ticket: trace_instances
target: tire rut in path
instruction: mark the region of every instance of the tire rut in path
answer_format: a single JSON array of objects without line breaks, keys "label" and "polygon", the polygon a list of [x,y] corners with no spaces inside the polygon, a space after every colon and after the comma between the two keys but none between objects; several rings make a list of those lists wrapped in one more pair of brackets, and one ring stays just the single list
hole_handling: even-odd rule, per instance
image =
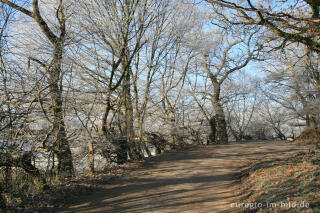
[{"label": "tire rut in path", "polygon": [[74,204],[70,206],[62,212],[135,212],[139,213],[144,212],[193,212],[197,213],[218,212],[238,212],[238,209],[231,209],[230,204],[239,200],[239,195],[237,192],[239,185],[235,175],[246,165],[253,160],[271,160],[285,157],[296,152],[303,151],[302,148],[290,143],[278,142],[253,142],[255,143],[220,145],[212,145],[195,148],[182,152],[175,152],[165,153],[147,161],[143,167],[131,172],[120,178],[113,180],[91,195],[81,198]]}]

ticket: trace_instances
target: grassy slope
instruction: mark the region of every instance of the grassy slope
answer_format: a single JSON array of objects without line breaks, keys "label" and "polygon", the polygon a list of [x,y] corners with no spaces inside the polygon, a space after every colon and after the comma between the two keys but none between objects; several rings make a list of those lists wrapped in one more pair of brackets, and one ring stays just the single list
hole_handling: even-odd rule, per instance
[{"label": "grassy slope", "polygon": [[[252,208],[243,208],[244,212],[320,212],[320,153],[318,149],[318,152],[300,154],[285,160],[273,162],[263,163],[252,167],[246,171],[247,176],[242,180],[243,191],[246,195],[244,199],[241,203],[249,205],[250,203]],[[261,208],[257,207],[259,202],[262,206]]]}]

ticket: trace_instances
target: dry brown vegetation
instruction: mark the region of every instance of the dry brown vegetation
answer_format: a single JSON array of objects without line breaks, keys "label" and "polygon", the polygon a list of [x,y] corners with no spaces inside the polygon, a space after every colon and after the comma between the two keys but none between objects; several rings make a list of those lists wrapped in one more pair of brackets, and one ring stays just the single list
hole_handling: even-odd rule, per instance
[{"label": "dry brown vegetation", "polygon": [[88,176],[76,177],[71,179],[59,180],[55,177],[43,174],[41,175],[46,177],[47,186],[33,184],[32,177],[26,173],[22,169],[16,168],[10,170],[10,177],[7,176],[8,172],[1,168],[0,173],[1,195],[2,197],[0,210],[7,212],[33,212],[37,211],[44,212],[52,212],[56,208],[58,208],[68,204],[82,195],[87,195],[93,192],[99,185],[107,183],[113,179],[122,175],[127,171],[137,166],[137,163],[129,163],[119,166],[115,166],[106,168],[102,171],[97,172],[94,176]]},{"label": "dry brown vegetation", "polygon": [[303,131],[295,140],[296,143],[309,144],[316,144],[320,143],[320,132],[319,128],[315,128],[311,127]]},{"label": "dry brown vegetation", "polygon": [[261,163],[251,167],[245,172],[245,177],[242,181],[242,192],[246,195],[241,203],[252,204],[261,204],[262,208],[257,208],[253,205],[242,208],[244,212],[303,212],[307,213],[320,211],[320,161],[320,152],[319,152],[305,153],[300,153],[287,159]]}]

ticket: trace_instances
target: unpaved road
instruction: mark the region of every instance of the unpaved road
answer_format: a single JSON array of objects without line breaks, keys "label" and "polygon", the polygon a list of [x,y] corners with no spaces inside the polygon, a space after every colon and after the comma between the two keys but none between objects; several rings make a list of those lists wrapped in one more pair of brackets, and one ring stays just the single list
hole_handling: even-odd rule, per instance
[{"label": "unpaved road", "polygon": [[128,173],[126,176],[113,180],[99,190],[88,196],[82,198],[61,212],[113,212],[117,213],[124,212],[135,212],[139,213],[144,212],[174,212],[178,213],[183,212],[201,213],[216,212],[236,212],[240,211],[236,209],[231,209],[230,204],[238,201],[239,195],[237,191],[239,184],[235,176],[248,162],[262,160],[269,160],[285,157],[296,152],[302,151],[303,148],[286,142],[253,142],[255,143],[220,145],[213,145],[195,148],[182,152],[176,152],[166,153],[149,160],[140,168]]}]

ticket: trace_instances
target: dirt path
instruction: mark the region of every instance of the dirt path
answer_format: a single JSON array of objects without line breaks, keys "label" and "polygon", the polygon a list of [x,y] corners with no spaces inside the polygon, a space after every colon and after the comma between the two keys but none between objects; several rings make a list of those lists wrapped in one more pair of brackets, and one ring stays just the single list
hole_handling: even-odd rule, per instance
[{"label": "dirt path", "polygon": [[204,212],[239,212],[235,209],[231,210],[230,203],[237,201],[238,195],[236,190],[238,186],[235,176],[237,172],[251,161],[262,159],[266,160],[285,157],[294,152],[302,151],[302,147],[298,147],[290,143],[272,142],[254,142],[256,143],[221,145],[213,145],[196,148],[183,152],[167,153],[156,157],[147,162],[143,167],[129,173],[128,175],[112,181],[91,195],[80,199],[66,210],[61,212],[135,212],[139,213],[144,212],[193,212],[197,213]]}]

